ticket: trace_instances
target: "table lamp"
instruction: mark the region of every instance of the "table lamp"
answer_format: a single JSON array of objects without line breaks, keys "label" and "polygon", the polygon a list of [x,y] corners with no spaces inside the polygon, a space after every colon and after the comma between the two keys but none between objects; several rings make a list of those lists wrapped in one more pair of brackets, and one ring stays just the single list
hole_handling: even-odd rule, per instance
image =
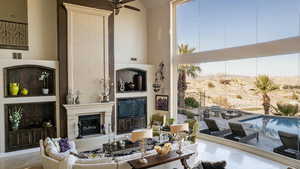
[{"label": "table lamp", "polygon": [[177,140],[179,145],[179,149],[175,152],[177,152],[177,154],[182,154],[182,143],[184,138],[179,135],[189,131],[189,127],[188,123],[183,123],[185,124],[175,124],[170,126],[171,133],[174,134]]},{"label": "table lamp", "polygon": [[152,129],[141,129],[137,130],[134,130],[131,135],[131,140],[132,142],[141,141],[141,149],[142,155],[140,160],[139,161],[144,164],[146,164],[148,162],[146,158],[145,160],[145,154],[146,150],[145,145],[145,139],[150,138],[154,137],[152,136],[153,132]]}]

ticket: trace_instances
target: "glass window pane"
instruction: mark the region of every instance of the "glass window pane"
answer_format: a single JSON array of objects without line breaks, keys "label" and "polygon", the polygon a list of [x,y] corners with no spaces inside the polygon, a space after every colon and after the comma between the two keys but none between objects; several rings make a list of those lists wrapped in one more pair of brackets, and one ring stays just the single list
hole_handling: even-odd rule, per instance
[{"label": "glass window pane", "polygon": [[270,1],[264,0],[259,0],[258,7],[258,42],[264,42],[298,36],[299,34],[299,0],[274,0]]}]

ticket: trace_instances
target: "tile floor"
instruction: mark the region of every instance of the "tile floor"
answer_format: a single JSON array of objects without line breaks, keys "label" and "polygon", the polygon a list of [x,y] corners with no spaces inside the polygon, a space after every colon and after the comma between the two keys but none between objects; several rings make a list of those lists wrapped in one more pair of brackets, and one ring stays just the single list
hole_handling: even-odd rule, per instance
[{"label": "tile floor", "polygon": [[[208,161],[218,161],[223,160],[227,161],[227,165],[226,169],[287,169],[287,166],[256,156],[252,154],[235,149],[222,145],[201,140],[200,139],[199,143],[188,147],[187,148],[198,152],[196,154],[192,159],[188,160],[190,165],[194,165],[197,161],[201,160]],[[0,157],[0,169],[42,169],[42,167],[39,156],[39,152],[30,153],[21,155],[17,155],[8,157]],[[172,169],[176,168],[179,169],[183,169],[179,162],[174,162],[176,163],[172,163],[159,167],[154,168],[157,169]]]}]

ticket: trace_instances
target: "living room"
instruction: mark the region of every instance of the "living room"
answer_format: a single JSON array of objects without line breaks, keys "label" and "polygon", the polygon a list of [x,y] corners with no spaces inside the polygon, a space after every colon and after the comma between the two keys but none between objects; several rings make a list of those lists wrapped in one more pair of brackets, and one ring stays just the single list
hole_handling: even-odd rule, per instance
[{"label": "living room", "polygon": [[[43,169],[132,168],[209,168],[244,168],[285,169],[289,167],[300,168],[299,160],[274,153],[260,150],[253,146],[221,137],[216,137],[206,130],[209,126],[196,118],[181,120],[177,114],[177,110],[181,109],[177,98],[181,75],[178,79],[177,65],[186,64],[184,59],[179,60],[176,28],[179,5],[197,1],[173,0],[44,0],[3,0],[0,9],[0,87],[0,117],[0,169]],[[189,59],[199,61],[187,55],[187,62],[191,63]],[[251,163],[258,164],[251,167]]]}]

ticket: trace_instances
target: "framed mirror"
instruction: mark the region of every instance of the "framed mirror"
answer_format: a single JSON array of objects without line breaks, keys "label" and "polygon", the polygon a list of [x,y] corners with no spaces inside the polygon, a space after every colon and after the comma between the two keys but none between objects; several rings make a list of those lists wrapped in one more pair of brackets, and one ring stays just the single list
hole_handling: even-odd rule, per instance
[{"label": "framed mirror", "polygon": [[29,49],[28,44],[28,29],[27,0],[0,0],[0,49],[8,49],[27,50]]}]

